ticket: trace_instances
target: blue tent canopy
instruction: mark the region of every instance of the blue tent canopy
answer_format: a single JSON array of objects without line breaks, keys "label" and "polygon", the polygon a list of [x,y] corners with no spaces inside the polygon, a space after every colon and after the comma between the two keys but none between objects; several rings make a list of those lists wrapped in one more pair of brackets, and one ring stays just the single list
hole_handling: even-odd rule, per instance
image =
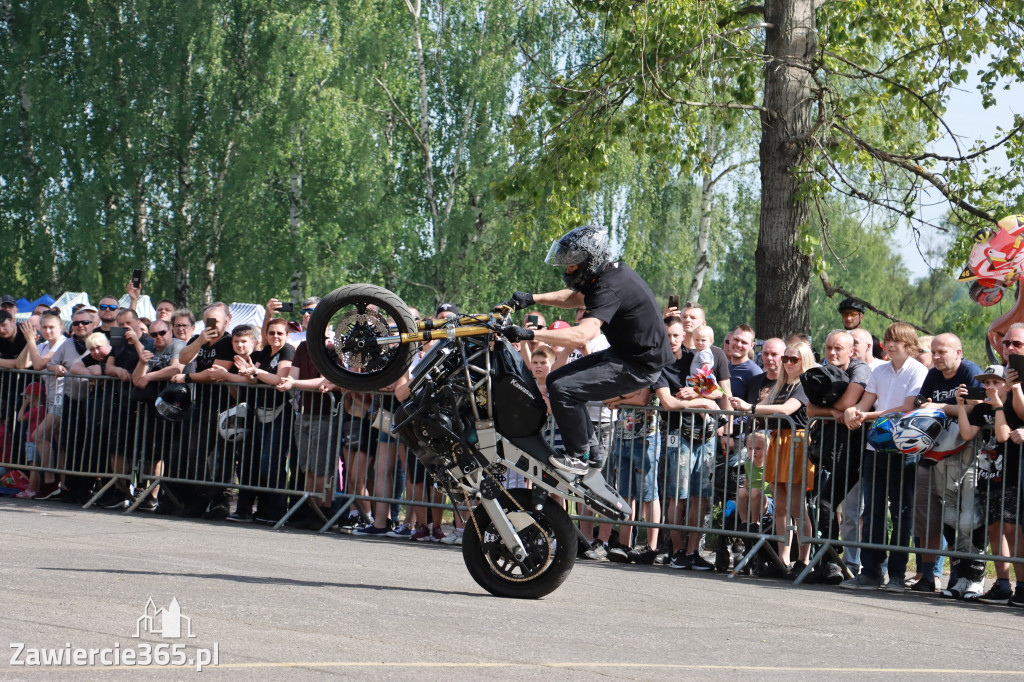
[{"label": "blue tent canopy", "polygon": [[44,294],[33,302],[32,305],[33,307],[37,306],[41,304],[49,306],[52,306],[55,301],[55,299],[48,294]]},{"label": "blue tent canopy", "polygon": [[23,313],[30,313],[35,305],[23,297],[16,300],[17,311]]}]

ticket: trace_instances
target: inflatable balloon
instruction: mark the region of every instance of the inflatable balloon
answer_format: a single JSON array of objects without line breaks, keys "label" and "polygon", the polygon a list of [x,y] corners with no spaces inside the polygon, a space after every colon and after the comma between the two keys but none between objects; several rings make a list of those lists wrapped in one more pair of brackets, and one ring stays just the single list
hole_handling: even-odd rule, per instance
[{"label": "inflatable balloon", "polygon": [[1000,301],[1006,289],[1017,283],[1024,271],[1024,215],[1013,215],[1002,218],[997,224],[997,228],[987,228],[976,231],[974,238],[975,244],[972,249],[966,266],[958,277],[959,281],[977,280],[971,287],[970,294],[972,299],[984,306],[994,305]]}]

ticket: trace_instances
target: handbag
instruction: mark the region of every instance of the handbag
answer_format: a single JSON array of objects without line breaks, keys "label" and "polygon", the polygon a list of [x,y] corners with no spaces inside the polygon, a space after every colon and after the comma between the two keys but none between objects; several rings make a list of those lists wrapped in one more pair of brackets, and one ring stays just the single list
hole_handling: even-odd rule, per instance
[{"label": "handbag", "polygon": [[371,423],[371,426],[381,432],[390,433],[393,420],[393,416],[391,412],[381,407],[382,408],[378,408]]}]

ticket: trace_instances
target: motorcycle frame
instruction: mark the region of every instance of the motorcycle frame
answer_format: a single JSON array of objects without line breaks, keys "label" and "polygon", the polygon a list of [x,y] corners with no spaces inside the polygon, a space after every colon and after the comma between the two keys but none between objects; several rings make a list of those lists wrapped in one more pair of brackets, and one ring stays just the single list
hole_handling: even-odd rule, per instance
[{"label": "motorcycle frame", "polygon": [[[534,484],[534,496],[543,490],[588,507],[600,514],[614,520],[625,520],[631,516],[631,510],[613,488],[607,484],[600,470],[593,469],[583,476],[567,479],[564,474],[546,465],[547,452],[536,454],[516,445],[497,431],[493,417],[491,346],[502,341],[491,328],[477,324],[460,327],[459,320],[468,318],[474,322],[502,321],[494,314],[487,316],[466,316],[449,318],[441,328],[432,326],[433,320],[420,321],[418,333],[397,335],[379,340],[379,343],[416,342],[441,338],[441,344],[453,344],[460,356],[465,383],[471,397],[482,387],[486,387],[488,419],[481,418],[476,401],[469,400],[478,442],[470,444],[478,466],[468,472],[454,467],[447,472],[469,496],[484,505],[506,543],[514,552],[522,546],[512,524],[494,501],[496,496],[486,480],[489,475],[493,479],[496,467],[517,473]],[[431,368],[444,358],[439,354],[413,381],[409,388],[414,397],[425,382]],[[480,346],[467,354],[467,337],[481,338]],[[539,432],[525,440],[544,442]],[[476,382],[473,377],[474,372],[481,378]],[[406,424],[395,425],[395,431]]]}]

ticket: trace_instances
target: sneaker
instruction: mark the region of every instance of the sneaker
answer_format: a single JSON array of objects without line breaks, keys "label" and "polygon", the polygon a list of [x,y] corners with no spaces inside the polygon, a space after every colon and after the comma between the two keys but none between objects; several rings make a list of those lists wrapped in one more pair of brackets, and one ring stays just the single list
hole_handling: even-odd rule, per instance
[{"label": "sneaker", "polygon": [[702,571],[711,571],[715,569],[715,565],[707,561],[699,552],[695,552],[689,555],[689,558],[691,562],[691,566],[693,570]]},{"label": "sneaker", "polygon": [[936,581],[933,577],[926,577],[919,580],[910,587],[910,591],[918,593],[933,593],[937,592]]},{"label": "sneaker", "polygon": [[960,600],[963,599],[964,595],[967,591],[969,582],[966,578],[959,578],[956,582],[947,585],[947,589],[942,591],[943,596]]},{"label": "sneaker", "polygon": [[601,540],[594,540],[587,551],[584,552],[584,558],[593,561],[609,561],[609,551]]},{"label": "sneaker", "polygon": [[446,536],[441,526],[439,525],[434,525],[431,534],[430,540],[434,542],[439,542],[445,539]]},{"label": "sneaker", "polygon": [[37,491],[27,489],[17,493],[14,497],[18,499],[34,499],[37,495]]},{"label": "sneaker", "polygon": [[775,579],[785,579],[789,569],[780,566],[773,561],[763,564],[756,572],[756,576],[760,578]]},{"label": "sneaker", "polygon": [[[361,525],[360,520],[360,513],[351,513],[340,521],[338,522],[337,527],[340,533],[351,534],[355,528]],[[368,522],[372,524],[372,520]]]},{"label": "sneaker", "polygon": [[252,523],[254,520],[251,510],[241,509],[232,513],[226,517],[226,521],[237,523]]},{"label": "sneaker", "polygon": [[842,570],[837,563],[827,561],[823,561],[816,565],[812,571],[804,580],[804,584],[816,584],[839,585],[843,582],[844,578]]},{"label": "sneaker", "polygon": [[118,490],[111,490],[99,501],[98,506],[107,509],[115,510],[120,509],[125,509],[131,504],[125,494]]},{"label": "sneaker", "polygon": [[652,548],[647,544],[643,545],[630,551],[626,554],[630,562],[642,565],[653,565],[658,555],[657,550]]},{"label": "sneaker", "polygon": [[59,484],[56,480],[49,482],[43,482],[39,490],[36,494],[36,499],[45,499],[59,489]]},{"label": "sneaker", "polygon": [[47,501],[57,501],[62,502],[71,501],[74,495],[67,488],[59,487],[44,498],[38,498]]},{"label": "sneaker", "polygon": [[785,575],[786,579],[795,581],[798,576],[803,572],[807,565],[805,562],[799,560],[794,562]]},{"label": "sneaker", "polygon": [[681,549],[672,554],[668,565],[670,568],[688,570],[693,568],[693,560],[691,556],[687,554],[685,550]]},{"label": "sneaker", "polygon": [[451,533],[440,539],[441,543],[449,545],[460,546],[463,544],[463,539],[464,529],[460,528],[455,528]]},{"label": "sneaker", "polygon": [[583,460],[560,451],[560,452],[550,456],[548,461],[551,466],[561,471],[580,476],[586,474],[589,470],[588,464]]},{"label": "sneaker", "polygon": [[978,597],[978,601],[988,604],[1009,605],[1010,599],[1014,596],[1014,592],[1008,588],[1001,588],[996,582],[986,593]]},{"label": "sneaker", "polygon": [[387,532],[386,536],[390,538],[407,539],[411,537],[413,533],[413,530],[410,524],[404,523],[395,529]]},{"label": "sneaker", "polygon": [[607,549],[606,554],[608,561],[616,563],[630,563],[629,553],[633,550],[626,547],[620,546]]},{"label": "sneaker", "polygon": [[843,581],[839,586],[844,589],[857,590],[878,590],[881,586],[881,579],[876,579],[862,573],[854,578]]},{"label": "sneaker", "polygon": [[152,495],[148,495],[136,508],[137,511],[150,512],[154,511],[157,506],[157,502]]},{"label": "sneaker", "polygon": [[1012,597],[1008,600],[1008,606],[1024,607],[1024,587],[1018,586],[1015,590]]},{"label": "sneaker", "polygon": [[964,591],[962,599],[966,601],[976,601],[985,594],[985,581],[983,577],[981,580],[974,581],[968,580],[967,583],[966,590]]},{"label": "sneaker", "polygon": [[229,505],[225,502],[219,502],[209,507],[209,508],[203,515],[203,519],[216,520],[227,519],[229,516]]},{"label": "sneaker", "polygon": [[410,539],[414,541],[425,541],[430,540],[431,534],[428,527],[424,525],[419,525],[410,535]]},{"label": "sneaker", "polygon": [[168,501],[159,501],[153,511],[154,515],[165,516],[175,514],[177,507]]},{"label": "sneaker", "polygon": [[378,528],[372,524],[368,524],[352,531],[352,535],[362,537],[384,537],[388,532],[388,528]]},{"label": "sneaker", "polygon": [[900,594],[904,593],[907,589],[905,579],[904,577],[890,577],[888,581],[882,589],[887,592],[891,593]]}]

